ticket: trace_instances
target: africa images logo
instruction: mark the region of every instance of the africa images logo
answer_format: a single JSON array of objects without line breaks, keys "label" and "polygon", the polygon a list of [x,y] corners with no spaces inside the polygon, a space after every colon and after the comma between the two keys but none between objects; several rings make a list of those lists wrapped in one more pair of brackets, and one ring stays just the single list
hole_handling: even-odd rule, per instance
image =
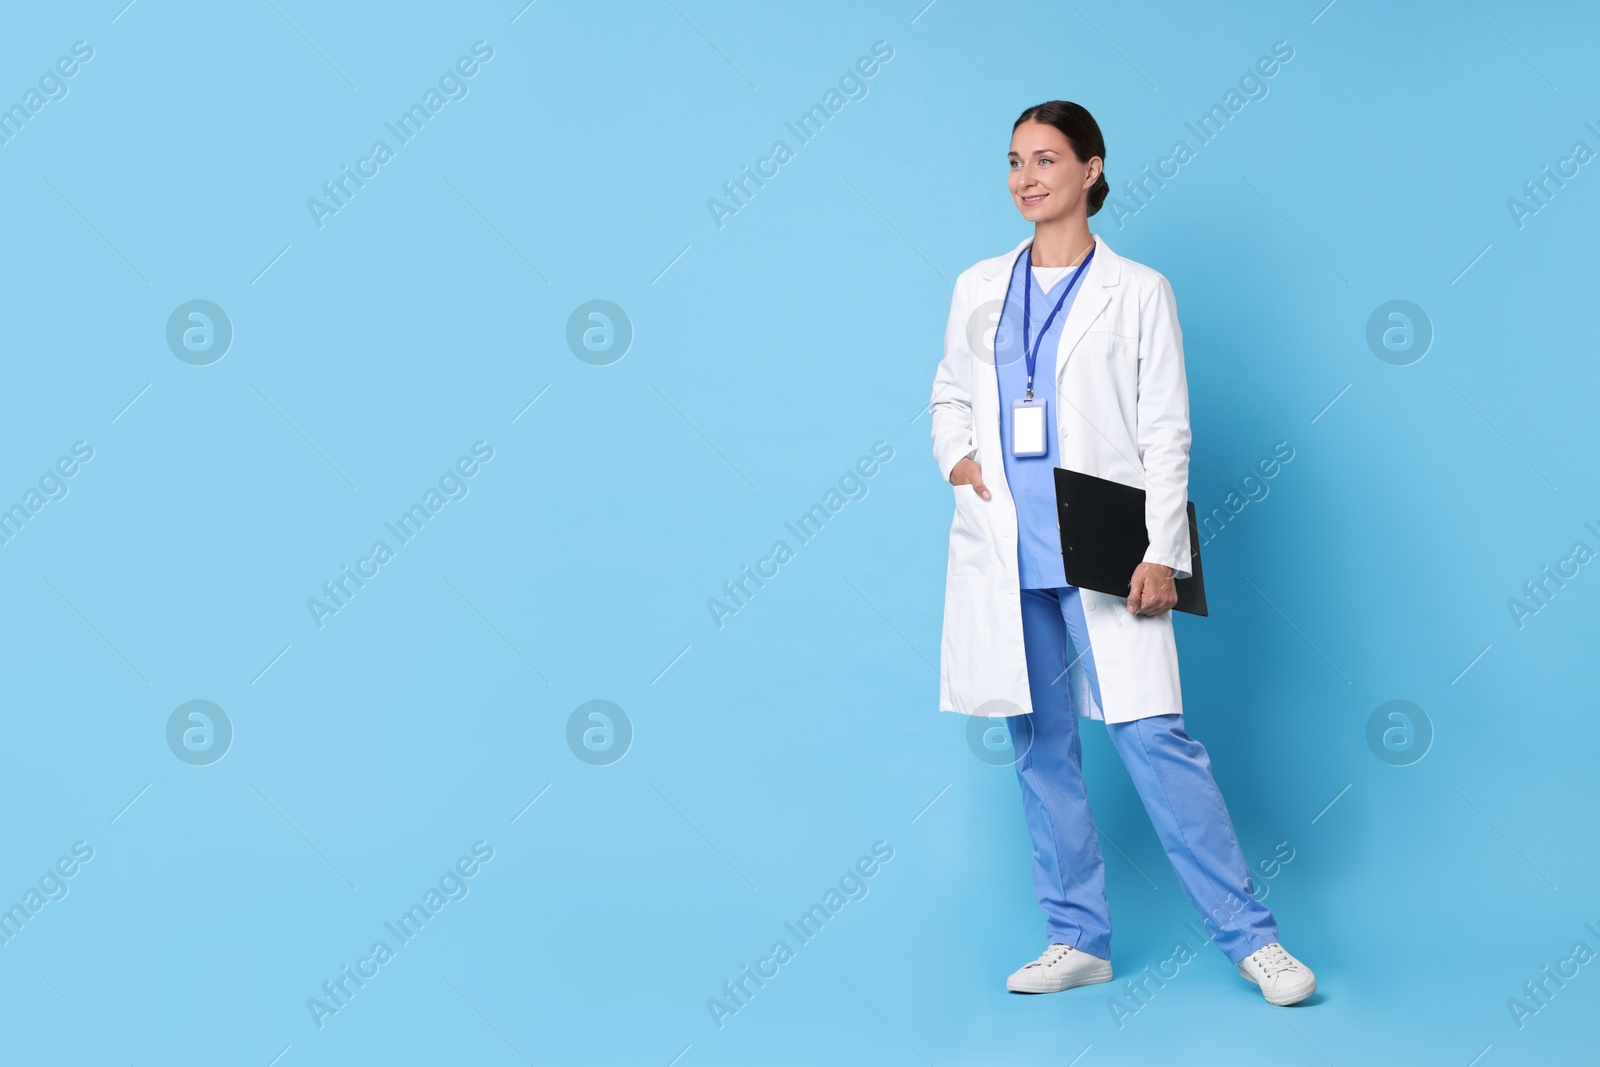
[{"label": "africa images logo", "polygon": [[385,122],[384,127],[394,139],[394,145],[383,139],[374,140],[367,155],[357,158],[354,170],[347,164],[341,165],[341,172],[336,178],[323,182],[323,199],[314,196],[307,199],[306,207],[317,229],[324,229],[328,218],[339,214],[366,184],[381,173],[381,168],[395,158],[399,147],[405,146],[418,136],[433,117],[443,111],[449,102],[465,100],[470,92],[469,80],[494,58],[494,48],[481,39],[472,45],[471,56],[463,55],[437,79],[437,88],[430,86],[424,93],[420,102],[415,102],[394,120]]}]

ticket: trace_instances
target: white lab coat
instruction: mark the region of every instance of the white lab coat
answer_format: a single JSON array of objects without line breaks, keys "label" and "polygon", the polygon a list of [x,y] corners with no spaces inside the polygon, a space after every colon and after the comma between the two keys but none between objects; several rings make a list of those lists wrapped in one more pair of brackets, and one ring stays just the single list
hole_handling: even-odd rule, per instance
[{"label": "white lab coat", "polygon": [[[1146,524],[1151,542],[1143,560],[1172,567],[1178,579],[1191,575],[1186,509],[1190,428],[1185,368],[1173,290],[1163,274],[1118,255],[1096,234],[1096,251],[1062,327],[1056,363],[1057,454],[1063,467],[1146,489]],[[985,501],[968,485],[955,486],[941,646],[940,710],[984,716],[1029,714],[1033,709],[1024,655],[1017,555],[1017,517],[1002,461],[994,335],[1013,266],[1030,237],[1009,253],[980,261],[958,276],[931,399],[933,455],[947,483],[955,463],[974,451],[992,499]],[[1081,658],[1066,679],[1080,716],[1119,722],[1183,710],[1171,611],[1151,617],[1128,613],[1125,597],[1084,589],[1081,595],[1103,706],[1095,704]]]}]

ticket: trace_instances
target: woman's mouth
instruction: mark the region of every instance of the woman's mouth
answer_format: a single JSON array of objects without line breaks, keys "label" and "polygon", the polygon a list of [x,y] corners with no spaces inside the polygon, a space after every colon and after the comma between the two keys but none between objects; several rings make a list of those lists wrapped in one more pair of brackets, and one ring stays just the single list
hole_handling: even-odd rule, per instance
[{"label": "woman's mouth", "polygon": [[1049,194],[1041,193],[1031,196],[1025,195],[1021,198],[1024,205],[1031,206],[1038,204]]}]

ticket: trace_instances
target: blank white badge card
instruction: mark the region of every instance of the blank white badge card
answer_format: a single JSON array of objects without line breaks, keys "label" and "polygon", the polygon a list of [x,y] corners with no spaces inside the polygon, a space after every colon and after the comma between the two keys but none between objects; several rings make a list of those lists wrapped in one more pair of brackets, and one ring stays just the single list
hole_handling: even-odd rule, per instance
[{"label": "blank white badge card", "polygon": [[1040,396],[1030,400],[1026,398],[1014,398],[1011,403],[1011,422],[1012,430],[1011,450],[1013,455],[1018,457],[1041,456],[1046,453],[1046,400]]}]

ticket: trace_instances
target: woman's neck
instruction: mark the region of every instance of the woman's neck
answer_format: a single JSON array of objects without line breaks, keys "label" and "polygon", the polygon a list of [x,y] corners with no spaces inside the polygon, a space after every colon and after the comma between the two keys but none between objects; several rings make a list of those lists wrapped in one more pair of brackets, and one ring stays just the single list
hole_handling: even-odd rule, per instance
[{"label": "woman's neck", "polygon": [[1031,264],[1036,267],[1050,267],[1073,266],[1078,265],[1093,247],[1094,242],[1085,217],[1075,217],[1053,223],[1040,223],[1036,225],[1031,255]]}]

